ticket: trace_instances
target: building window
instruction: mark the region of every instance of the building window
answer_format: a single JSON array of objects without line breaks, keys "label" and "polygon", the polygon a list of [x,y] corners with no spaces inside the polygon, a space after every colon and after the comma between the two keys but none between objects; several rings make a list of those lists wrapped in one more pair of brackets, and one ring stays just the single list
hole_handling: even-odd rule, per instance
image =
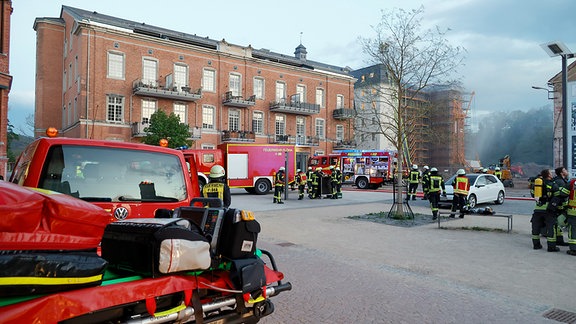
[{"label": "building window", "polygon": [[187,87],[188,85],[188,66],[181,64],[174,64],[174,78],[173,87],[176,87],[178,91],[179,90],[183,87]]},{"label": "building window", "polygon": [[215,111],[214,107],[210,106],[203,106],[202,111],[202,125],[203,129],[214,129],[214,123],[215,117],[214,115]]},{"label": "building window", "polygon": [[119,79],[124,79],[124,55],[120,53],[108,52],[108,69],[107,76],[108,78]]},{"label": "building window", "polygon": [[296,93],[297,95],[296,101],[304,103],[306,102],[306,87],[303,85],[297,85],[296,89]]},{"label": "building window", "polygon": [[284,82],[276,82],[276,102],[284,103],[286,100],[286,86]]},{"label": "building window", "polygon": [[233,92],[232,93],[232,96],[240,96],[241,94],[241,76],[238,74],[230,74],[229,77],[229,91]]},{"label": "building window", "polygon": [[344,126],[342,125],[336,125],[336,139],[339,143],[340,142],[344,140]]},{"label": "building window", "polygon": [[285,117],[284,115],[276,115],[275,118],[275,134],[278,135],[284,135],[285,133],[286,126]]},{"label": "building window", "polygon": [[319,118],[315,120],[315,134],[318,138],[323,139],[325,138],[325,123],[324,119],[321,119]]},{"label": "building window", "polygon": [[231,130],[239,130],[240,118],[240,113],[238,110],[232,109],[228,111],[228,121],[229,125],[228,129]]},{"label": "building window", "polygon": [[301,145],[306,143],[305,138],[306,120],[304,117],[298,116],[296,119],[296,144]]},{"label": "building window", "polygon": [[107,122],[122,122],[123,120],[124,97],[116,95],[107,95]]},{"label": "building window", "polygon": [[215,145],[211,144],[201,144],[201,149],[215,149],[216,147]]},{"label": "building window", "polygon": [[253,79],[253,83],[254,87],[253,91],[253,95],[255,95],[256,99],[264,99],[264,92],[265,94],[264,87],[264,79],[256,77],[256,78]]},{"label": "building window", "polygon": [[323,108],[325,107],[324,94],[324,89],[318,88],[316,90],[316,104]]},{"label": "building window", "polygon": [[68,71],[64,70],[63,77],[63,82],[62,84],[63,88],[63,92],[66,92],[67,86],[67,72]]},{"label": "building window", "polygon": [[202,90],[204,91],[215,92],[216,87],[215,80],[215,71],[211,69],[204,69],[203,71],[202,84]]},{"label": "building window", "polygon": [[187,112],[186,105],[182,103],[174,103],[173,107],[174,109],[174,114],[179,117],[181,123],[188,124],[187,119]]},{"label": "building window", "polygon": [[252,131],[256,134],[263,134],[263,121],[264,119],[263,112],[255,111],[254,113],[253,111],[252,127]]},{"label": "building window", "polygon": [[151,116],[156,112],[157,106],[156,108],[157,102],[153,100],[142,99],[142,124],[149,124]]},{"label": "building window", "polygon": [[344,96],[342,95],[337,95],[336,98],[336,109],[339,109],[344,108]]},{"label": "building window", "polygon": [[71,88],[74,82],[74,75],[72,63],[70,63],[69,66],[69,76],[68,86]]},{"label": "building window", "polygon": [[156,87],[158,86],[157,81],[157,67],[158,63],[156,60],[150,59],[143,59],[143,73],[142,82],[147,85],[151,86]]}]

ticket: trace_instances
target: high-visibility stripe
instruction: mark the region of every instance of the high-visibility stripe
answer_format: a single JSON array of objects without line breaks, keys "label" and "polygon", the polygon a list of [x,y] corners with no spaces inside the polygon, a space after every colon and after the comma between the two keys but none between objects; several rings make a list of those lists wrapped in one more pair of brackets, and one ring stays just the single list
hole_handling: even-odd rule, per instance
[{"label": "high-visibility stripe", "polygon": [[0,285],[13,285],[55,285],[78,284],[91,283],[101,281],[104,275],[100,274],[95,276],[85,277],[65,277],[57,278],[49,277],[51,278],[43,277],[0,277]]}]

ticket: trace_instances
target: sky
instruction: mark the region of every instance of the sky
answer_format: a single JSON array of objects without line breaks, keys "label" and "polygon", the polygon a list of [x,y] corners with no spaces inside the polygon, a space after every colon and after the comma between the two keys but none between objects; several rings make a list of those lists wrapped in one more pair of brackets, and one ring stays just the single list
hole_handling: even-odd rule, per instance
[{"label": "sky", "polygon": [[473,121],[489,114],[503,111],[528,110],[552,105],[545,90],[535,90],[531,86],[546,87],[547,81],[561,71],[561,57],[550,57],[539,45],[553,41],[563,42],[571,51],[576,52],[576,0],[359,0],[293,0],[286,2],[264,0],[184,1],[164,2],[145,0],[71,0],[62,2],[49,0],[13,0],[13,11],[11,20],[10,74],[14,77],[9,97],[9,120],[16,132],[32,135],[32,130],[26,123],[26,117],[34,114],[36,37],[33,25],[36,17],[59,17],[62,5],[98,12],[103,14],[218,40],[224,39],[230,43],[291,55],[300,42],[306,47],[309,60],[355,69],[369,66],[369,59],[363,52],[358,38],[375,38],[373,27],[380,22],[383,11],[399,8],[410,10],[423,7],[422,23],[425,28],[451,29],[446,37],[451,45],[466,48],[465,65],[457,70],[466,92],[475,94],[470,103],[470,115]]}]

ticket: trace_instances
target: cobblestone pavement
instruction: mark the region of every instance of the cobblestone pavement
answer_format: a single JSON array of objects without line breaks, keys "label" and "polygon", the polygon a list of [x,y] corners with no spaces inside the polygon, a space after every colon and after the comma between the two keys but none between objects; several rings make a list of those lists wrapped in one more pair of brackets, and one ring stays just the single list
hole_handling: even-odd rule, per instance
[{"label": "cobblestone pavement", "polygon": [[[542,317],[545,312],[554,308],[576,313],[576,306],[570,298],[576,279],[574,268],[576,259],[566,254],[563,246],[560,253],[548,253],[543,250],[531,250],[529,215],[515,215],[513,233],[463,230],[456,228],[477,226],[501,228],[506,226],[504,220],[492,217],[467,217],[449,222],[460,227],[440,229],[434,224],[406,228],[350,219],[349,216],[389,210],[391,205],[383,202],[382,193],[363,193],[345,192],[343,200],[288,201],[283,205],[271,204],[272,196],[233,195],[233,207],[256,210],[256,216],[262,227],[258,246],[272,252],[280,269],[293,286],[293,290],[275,297],[276,312],[261,322],[266,323],[559,323]],[[415,212],[430,213],[427,208]]]}]

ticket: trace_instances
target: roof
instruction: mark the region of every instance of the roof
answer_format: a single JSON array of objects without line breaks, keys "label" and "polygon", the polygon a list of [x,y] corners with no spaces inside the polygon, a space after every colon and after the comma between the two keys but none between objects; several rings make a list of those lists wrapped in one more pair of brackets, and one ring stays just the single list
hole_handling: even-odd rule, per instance
[{"label": "roof", "polygon": [[[143,22],[137,22],[90,11],[63,5],[61,15],[65,12],[71,16],[77,23],[96,24],[101,24],[134,33],[192,45],[217,50],[221,42],[209,38],[172,30],[147,24]],[[266,49],[251,49],[252,57],[255,58],[318,71],[332,73],[343,76],[352,77],[350,74],[351,68],[347,67],[341,67],[319,62],[282,54],[273,52]],[[299,48],[304,47],[300,43]]]}]

